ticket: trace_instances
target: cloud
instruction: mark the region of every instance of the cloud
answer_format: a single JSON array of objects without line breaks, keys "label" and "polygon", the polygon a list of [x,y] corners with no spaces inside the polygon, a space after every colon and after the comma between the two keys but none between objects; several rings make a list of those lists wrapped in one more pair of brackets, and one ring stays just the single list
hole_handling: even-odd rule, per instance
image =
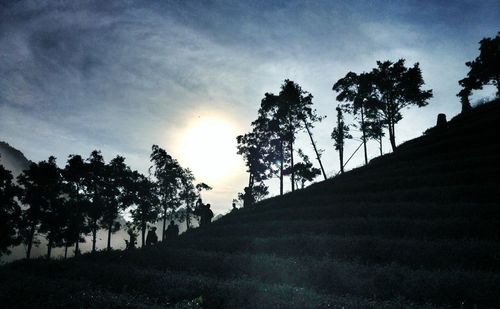
[{"label": "cloud", "polygon": [[[207,112],[219,113],[231,118],[244,133],[255,116],[264,92],[277,92],[284,78],[291,78],[314,95],[318,113],[328,115],[327,120],[316,126],[314,133],[320,147],[326,149],[324,159],[329,173],[334,173],[338,165],[329,135],[333,126],[335,101],[331,85],[350,70],[358,72],[372,70],[376,60],[407,58],[407,63],[420,62],[427,87],[434,89],[435,97],[426,109],[410,111],[398,127],[398,141],[415,137],[433,123],[437,112],[455,113],[460,109],[455,94],[458,90],[457,82],[466,72],[465,62],[477,54],[477,43],[482,37],[494,35],[498,29],[499,4],[494,1],[457,1],[453,5],[424,1],[387,2],[383,1],[272,1],[168,1],[146,2],[122,1],[4,1],[0,14],[0,135],[34,160],[41,160],[53,153],[62,160],[71,152],[89,153],[92,148],[104,149],[107,159],[119,153],[129,158],[133,167],[145,171],[151,144],[156,143],[175,153],[175,140],[192,118]],[[245,176],[243,170],[238,181],[233,181],[222,191],[241,190]],[[215,192],[219,203],[229,205],[234,194],[225,193],[227,201],[223,201],[224,195]],[[307,137],[301,136],[298,145],[307,151],[310,147]],[[353,151],[356,146],[353,142],[347,152]],[[362,161],[355,156],[354,165]]]}]

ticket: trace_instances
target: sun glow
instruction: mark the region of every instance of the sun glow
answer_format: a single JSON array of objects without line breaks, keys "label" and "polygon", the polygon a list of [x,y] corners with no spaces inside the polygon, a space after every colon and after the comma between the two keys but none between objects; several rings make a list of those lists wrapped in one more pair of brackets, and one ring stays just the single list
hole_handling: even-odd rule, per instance
[{"label": "sun glow", "polygon": [[182,135],[181,146],[180,144],[182,160],[194,173],[197,179],[208,182],[212,184],[219,182],[225,178],[237,172],[238,168],[239,159],[236,153],[236,129],[226,121],[212,116],[211,118],[199,119],[192,124],[186,133]]}]

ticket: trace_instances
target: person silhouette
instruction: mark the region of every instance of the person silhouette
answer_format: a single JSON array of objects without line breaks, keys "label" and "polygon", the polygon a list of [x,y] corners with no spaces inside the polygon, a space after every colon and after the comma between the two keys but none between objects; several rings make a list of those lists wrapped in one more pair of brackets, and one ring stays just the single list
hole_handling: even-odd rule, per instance
[{"label": "person silhouette", "polygon": [[201,197],[200,196],[196,203],[195,208],[201,209],[204,205]]},{"label": "person silhouette", "polygon": [[239,209],[236,207],[236,203],[234,202],[233,201],[232,206],[231,213],[233,213],[237,211]]},{"label": "person silhouette", "polygon": [[210,209],[210,204],[207,204],[202,206],[200,216],[201,216],[200,223],[200,227],[208,225],[211,221],[214,215],[212,211]]},{"label": "person silhouette", "polygon": [[137,235],[133,229],[129,228],[127,231],[127,233],[129,236],[129,240],[125,240],[126,245],[126,249],[134,249],[136,245],[137,237]]},{"label": "person silhouette", "polygon": [[179,233],[179,229],[178,227],[173,220],[171,220],[169,226],[167,227],[166,234],[166,239],[168,240],[172,240],[177,238]]},{"label": "person silhouette", "polygon": [[148,246],[156,244],[158,240],[158,238],[156,234],[156,227],[152,227],[148,232],[146,239],[146,245]]}]

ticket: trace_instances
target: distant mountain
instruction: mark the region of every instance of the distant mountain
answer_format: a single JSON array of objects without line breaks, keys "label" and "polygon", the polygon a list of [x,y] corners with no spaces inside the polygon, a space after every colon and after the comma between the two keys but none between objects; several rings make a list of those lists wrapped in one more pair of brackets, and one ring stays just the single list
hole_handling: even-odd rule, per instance
[{"label": "distant mountain", "polygon": [[7,143],[0,140],[0,164],[13,173],[14,177],[17,177],[21,172],[29,167],[30,161],[26,158],[22,152],[15,148],[14,148]]}]

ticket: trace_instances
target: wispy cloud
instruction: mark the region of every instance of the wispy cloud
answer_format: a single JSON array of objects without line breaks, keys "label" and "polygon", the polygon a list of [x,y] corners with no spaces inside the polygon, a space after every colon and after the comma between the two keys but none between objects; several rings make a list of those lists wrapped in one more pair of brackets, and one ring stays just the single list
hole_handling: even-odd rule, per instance
[{"label": "wispy cloud", "polygon": [[[24,151],[30,159],[41,160],[54,153],[62,161],[70,153],[79,152],[85,154],[94,148],[102,148],[109,157],[118,153],[125,155],[134,167],[145,171],[148,165],[147,158],[151,144],[158,143],[175,153],[175,137],[193,117],[207,111],[225,113],[243,132],[255,116],[261,98],[266,91],[277,92],[283,79],[294,79],[314,95],[318,111],[331,118],[316,127],[315,134],[321,147],[325,149],[325,163],[331,174],[335,171],[337,164],[329,136],[333,125],[335,101],[330,86],[349,71],[366,71],[371,69],[377,60],[407,58],[409,63],[420,61],[427,87],[434,89],[435,97],[426,109],[409,112],[398,128],[400,141],[414,137],[433,124],[437,112],[455,113],[460,109],[454,94],[459,90],[457,82],[467,72],[463,63],[477,55],[477,43],[482,37],[494,35],[499,27],[500,4],[496,1],[457,1],[452,4],[428,1],[313,1],[220,1],[166,1],[150,2],[116,1],[13,1],[3,3],[0,14],[0,137]],[[229,201],[245,183],[243,170],[241,176],[224,187],[224,193],[213,193],[217,201],[229,208]],[[300,139],[299,146],[308,150],[308,139]]]}]

